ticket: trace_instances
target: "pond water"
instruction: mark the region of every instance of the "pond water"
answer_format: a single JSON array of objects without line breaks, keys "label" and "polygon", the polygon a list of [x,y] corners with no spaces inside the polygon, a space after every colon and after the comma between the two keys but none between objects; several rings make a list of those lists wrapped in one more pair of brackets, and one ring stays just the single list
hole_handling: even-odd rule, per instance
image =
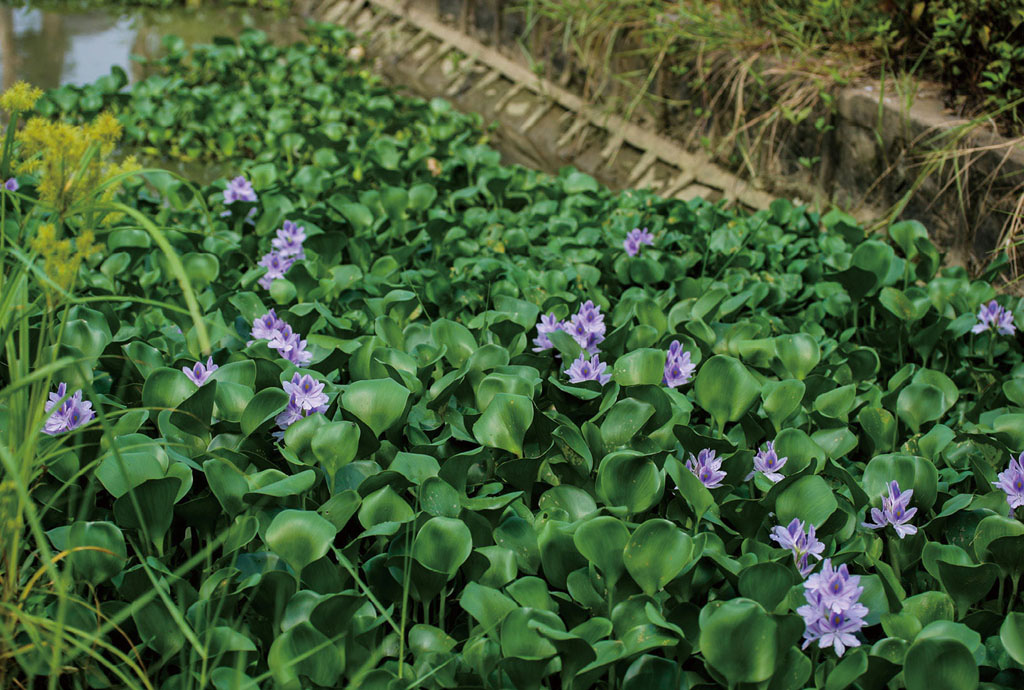
[{"label": "pond water", "polygon": [[240,7],[215,6],[208,3],[200,8],[144,9],[117,8],[84,10],[69,10],[51,1],[22,7],[0,6],[0,67],[4,89],[20,78],[44,89],[66,84],[84,84],[108,73],[113,65],[122,66],[134,81],[142,75],[141,66],[131,55],[154,56],[161,50],[161,37],[166,34],[180,35],[187,43],[209,42],[216,35],[235,35],[246,28],[261,28],[278,40],[289,41],[299,36],[302,21],[288,16]]},{"label": "pond water", "polygon": [[[144,76],[144,65],[131,56],[156,57],[162,50],[162,37],[171,34],[179,36],[187,43],[208,43],[216,36],[234,36],[248,28],[262,28],[276,41],[289,42],[301,37],[302,20],[286,15],[241,7],[219,6],[209,3],[199,8],[146,9],[115,7],[107,9],[71,10],[51,3],[31,3],[22,7],[0,6],[0,68],[3,90],[20,79],[45,89],[67,84],[83,85],[109,73],[112,67],[121,66],[133,82]],[[141,155],[140,164],[166,169],[199,182],[207,182],[230,172],[226,165],[189,163],[174,159]]]}]

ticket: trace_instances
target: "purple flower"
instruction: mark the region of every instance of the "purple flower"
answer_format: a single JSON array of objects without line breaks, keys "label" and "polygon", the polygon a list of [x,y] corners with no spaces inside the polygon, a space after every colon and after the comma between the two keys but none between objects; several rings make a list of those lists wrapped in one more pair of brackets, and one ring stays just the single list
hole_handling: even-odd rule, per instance
[{"label": "purple flower", "polygon": [[647,228],[642,229],[634,228],[627,236],[624,242],[624,247],[627,253],[631,257],[636,256],[643,245],[654,245],[654,239],[653,234],[649,232]]},{"label": "purple flower", "polygon": [[269,348],[277,350],[281,357],[299,366],[307,365],[312,359],[312,354],[306,350],[307,341],[301,338],[299,334],[293,332],[289,324],[283,324],[268,344]]},{"label": "purple flower", "polygon": [[847,565],[843,564],[836,568],[832,568],[831,559],[825,559],[822,565],[822,570],[809,576],[804,584],[805,589],[819,593],[821,605],[826,607],[833,611],[839,611],[849,608],[857,601],[864,588],[859,586],[859,576],[850,575]]},{"label": "purple flower", "polygon": [[986,305],[982,305],[977,316],[979,322],[971,329],[973,333],[981,333],[990,329],[995,329],[999,334],[1006,335],[1012,335],[1015,331],[1014,320],[1011,312],[998,304],[994,299]]},{"label": "purple flower", "polygon": [[45,412],[52,412],[44,425],[44,433],[54,435],[64,432],[71,431],[85,424],[95,417],[91,402],[82,400],[82,393],[80,389],[58,407],[55,406],[67,393],[67,384],[63,382],[58,385],[57,393],[49,393],[49,398],[45,405]]},{"label": "purple flower", "polygon": [[291,256],[286,256],[276,251],[272,251],[262,257],[258,265],[267,268],[267,272],[257,282],[266,289],[269,289],[273,281],[284,276],[296,258]]},{"label": "purple flower", "polygon": [[214,371],[220,367],[213,363],[212,357],[209,357],[205,366],[199,361],[191,368],[183,366],[182,370],[189,379],[197,386],[201,386],[205,384]]},{"label": "purple flower", "polygon": [[696,457],[691,453],[686,463],[687,469],[697,477],[706,488],[710,489],[720,487],[723,479],[727,476],[725,472],[721,471],[722,459],[716,457],[715,451],[711,449],[702,449]]},{"label": "purple flower", "polygon": [[1011,457],[1009,468],[997,474],[998,482],[992,483],[1007,494],[1007,501],[1011,510],[1011,516],[1016,508],[1024,505],[1024,452],[1022,452],[1016,460]]},{"label": "purple flower", "polygon": [[18,190],[20,186],[17,181],[16,177],[11,177],[5,181],[4,186],[5,189],[11,192],[14,192]]},{"label": "purple flower", "polygon": [[563,330],[564,323],[558,320],[553,313],[545,315],[541,315],[541,322],[537,324],[537,329],[538,337],[532,340],[536,347],[532,348],[534,352],[540,352],[553,347],[553,344],[547,335],[556,330]]},{"label": "purple flower", "polygon": [[897,481],[893,480],[888,485],[888,495],[883,494],[882,501],[882,509],[872,508],[871,513],[872,523],[861,523],[871,529],[880,529],[891,524],[901,539],[917,532],[917,527],[906,523],[916,514],[917,508],[908,508],[914,490],[900,491]]},{"label": "purple flower", "polygon": [[287,325],[285,322],[278,318],[274,309],[270,309],[268,313],[254,321],[251,331],[251,337],[255,340],[261,339],[266,340],[272,340],[280,329]]},{"label": "purple flower", "polygon": [[809,562],[809,555],[821,561],[824,544],[816,538],[814,524],[809,525],[808,530],[804,532],[804,523],[795,517],[787,527],[775,526],[770,533],[770,539],[777,542],[781,547],[792,551],[794,560],[802,576],[806,577],[815,565]]},{"label": "purple flower", "polygon": [[283,439],[284,430],[297,421],[314,413],[323,413],[327,411],[328,396],[322,392],[325,383],[317,381],[308,375],[300,375],[295,373],[291,381],[281,383],[284,390],[290,394],[289,402],[286,408],[274,418],[280,430],[273,433],[274,438]]},{"label": "purple flower", "polygon": [[257,196],[252,187],[251,183],[242,176],[238,176],[229,181],[224,193],[224,201],[225,205],[229,205],[237,201],[248,202],[257,202]]},{"label": "purple flower", "polygon": [[806,605],[798,608],[797,613],[804,619],[805,627],[803,649],[814,641],[818,641],[821,648],[833,647],[838,656],[842,656],[846,648],[860,646],[860,641],[853,635],[865,625],[863,618],[869,613],[868,608],[857,601],[863,590],[859,585],[859,576],[851,576],[845,564],[836,569],[832,568],[831,559],[824,559],[821,573],[812,575],[804,582]]},{"label": "purple flower", "polygon": [[562,329],[572,335],[576,342],[591,355],[596,355],[598,351],[598,346],[604,339],[606,328],[604,317],[599,308],[591,300],[587,300],[580,307],[577,314],[573,315],[568,324],[562,323]]},{"label": "purple flower", "polygon": [[865,624],[863,617],[869,613],[869,609],[861,603],[853,604],[850,608],[839,611],[832,611],[821,605],[813,595],[807,595],[808,604],[797,609],[797,613],[803,617],[805,624],[803,649],[816,640],[821,648],[833,647],[837,655],[841,657],[848,648],[860,646],[860,642],[853,633],[859,632]]},{"label": "purple flower", "polygon": [[745,477],[745,481],[750,480],[757,472],[761,472],[766,478],[775,483],[783,479],[784,475],[778,472],[787,462],[788,457],[779,458],[774,448],[774,442],[770,441],[766,443],[766,450],[759,450],[755,455],[753,459],[754,470]]},{"label": "purple flower", "polygon": [[306,238],[304,227],[298,226],[291,221],[285,220],[282,228],[277,230],[276,236],[272,241],[272,247],[282,256],[304,259],[303,243]]},{"label": "purple flower", "polygon": [[691,356],[689,352],[682,352],[680,341],[673,341],[667,353],[663,379],[663,383],[672,388],[682,385],[690,381],[696,367],[691,361]]},{"label": "purple flower", "polygon": [[325,405],[328,401],[328,397],[323,391],[325,383],[318,381],[309,375],[301,375],[296,372],[291,380],[281,383],[284,389],[290,396],[290,402],[304,410],[310,410]]},{"label": "purple flower", "polygon": [[588,361],[582,353],[578,357],[570,366],[567,371],[570,383],[579,383],[590,380],[597,380],[602,386],[611,379],[611,375],[603,373],[607,369],[607,364],[600,362],[599,358],[596,354]]}]

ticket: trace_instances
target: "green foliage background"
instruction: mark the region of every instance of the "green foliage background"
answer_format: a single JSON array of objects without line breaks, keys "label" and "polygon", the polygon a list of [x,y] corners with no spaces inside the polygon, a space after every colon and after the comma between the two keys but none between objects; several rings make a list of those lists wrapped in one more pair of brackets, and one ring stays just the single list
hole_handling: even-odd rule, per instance
[{"label": "green foliage background", "polygon": [[[261,196],[252,226],[239,214],[220,216],[223,180],[200,188],[161,171],[145,171],[121,196],[129,212],[102,232],[107,252],[82,270],[69,308],[51,316],[38,300],[26,302],[32,329],[52,316],[60,322],[52,379],[84,390],[101,417],[78,433],[42,439],[38,454],[19,456],[11,399],[22,380],[10,356],[0,370],[0,439],[6,481],[0,502],[8,542],[0,666],[7,678],[84,687],[591,687],[930,688],[1019,688],[1024,680],[1024,620],[1017,597],[1024,529],[991,482],[1024,445],[1024,367],[1019,339],[969,334],[979,305],[997,296],[990,283],[943,262],[922,225],[907,220],[874,237],[838,211],[821,216],[783,200],[753,215],[636,192],[613,193],[577,170],[552,176],[502,164],[475,118],[391,92],[345,56],[353,38],[338,28],[316,27],[306,43],[277,47],[259,32],[189,50],[173,39],[149,78],[128,88],[120,71],[84,87],[62,87],[39,101],[38,114],[85,121],[108,108],[124,123],[124,145],[165,156],[234,164]],[[767,531],[795,517],[815,525],[830,557],[860,575],[869,614],[862,645],[838,660],[830,650],[801,649],[803,588],[789,553],[773,546]],[[278,444],[270,435],[295,367],[249,336],[251,323],[271,308],[308,339],[314,359],[303,372],[327,382],[330,409],[292,425]],[[531,351],[539,314],[566,316],[589,298],[608,315],[602,358],[615,373],[609,384],[568,385],[560,366],[576,352]],[[891,478],[915,492],[917,534],[904,540],[860,527]],[[264,292],[256,263],[285,218],[306,226],[306,258]],[[26,177],[18,206],[9,204],[2,230],[13,246],[25,246],[41,221]],[[677,390],[662,386],[663,349],[678,339],[698,366],[695,382]],[[684,466],[687,456],[707,446],[725,457],[726,484],[709,492]],[[770,439],[788,460],[780,483],[744,482],[755,450]],[[176,267],[153,238],[168,242],[196,296],[202,328],[182,305]],[[206,357],[205,340],[220,370],[199,390],[179,370]],[[648,226],[657,240],[634,259],[620,249],[628,230]],[[29,482],[9,481],[16,457],[22,457]],[[32,263],[25,252],[5,255],[5,269]],[[1024,324],[1021,300],[999,297]]]}]

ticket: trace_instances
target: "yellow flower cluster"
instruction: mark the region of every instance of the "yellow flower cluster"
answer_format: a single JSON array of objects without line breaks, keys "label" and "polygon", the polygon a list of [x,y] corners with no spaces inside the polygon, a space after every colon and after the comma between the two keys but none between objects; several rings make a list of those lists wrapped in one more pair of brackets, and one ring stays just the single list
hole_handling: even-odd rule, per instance
[{"label": "yellow flower cluster", "polygon": [[43,260],[43,270],[51,281],[43,285],[50,308],[60,301],[62,295],[71,289],[80,266],[102,250],[102,245],[97,243],[94,232],[88,229],[82,231],[75,240],[73,245],[70,239],[58,239],[56,228],[53,224],[44,224],[39,227],[35,238],[31,242],[31,247]]},{"label": "yellow flower cluster", "polygon": [[18,81],[0,96],[0,107],[9,112],[21,112],[31,110],[34,106],[36,102],[43,94],[42,90],[32,86],[22,81]]},{"label": "yellow flower cluster", "polygon": [[102,186],[116,176],[139,169],[133,156],[120,163],[112,163],[106,160],[113,151],[122,133],[121,125],[111,113],[100,113],[92,123],[78,126],[37,117],[31,118],[17,137],[22,146],[23,161],[19,167],[19,172],[39,175],[40,181],[37,187],[40,199],[53,205],[62,216],[77,203],[93,195],[103,186],[98,201],[109,201],[116,192],[117,184]]}]

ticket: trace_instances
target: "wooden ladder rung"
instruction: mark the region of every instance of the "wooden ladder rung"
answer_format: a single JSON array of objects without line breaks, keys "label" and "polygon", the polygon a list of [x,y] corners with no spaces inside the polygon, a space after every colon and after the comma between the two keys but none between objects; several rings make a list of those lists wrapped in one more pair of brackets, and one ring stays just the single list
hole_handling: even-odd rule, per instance
[{"label": "wooden ladder rung", "polygon": [[552,101],[548,101],[539,106],[526,120],[519,128],[521,133],[526,133],[536,125],[541,119],[545,115],[550,111],[553,105]]}]

